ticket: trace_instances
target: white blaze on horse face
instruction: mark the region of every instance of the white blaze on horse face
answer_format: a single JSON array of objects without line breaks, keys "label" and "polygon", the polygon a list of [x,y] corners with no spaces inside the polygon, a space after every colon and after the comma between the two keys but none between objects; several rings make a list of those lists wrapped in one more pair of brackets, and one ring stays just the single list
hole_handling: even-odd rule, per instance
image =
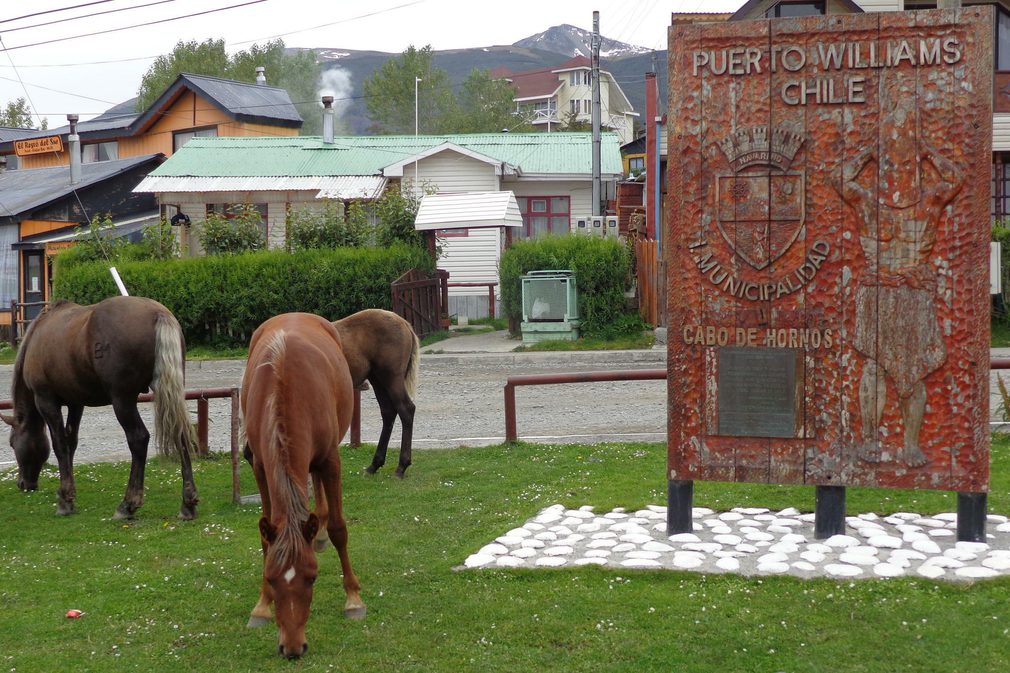
[{"label": "white blaze on horse face", "polygon": [[292,582],[296,575],[296,571],[293,565],[284,573],[283,577],[289,585]]}]

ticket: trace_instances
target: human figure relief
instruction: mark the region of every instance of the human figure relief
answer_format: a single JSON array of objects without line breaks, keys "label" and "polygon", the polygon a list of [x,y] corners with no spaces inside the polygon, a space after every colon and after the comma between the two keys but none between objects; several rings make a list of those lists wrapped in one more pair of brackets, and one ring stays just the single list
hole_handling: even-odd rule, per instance
[{"label": "human figure relief", "polygon": [[[965,181],[958,166],[920,135],[914,97],[907,96],[896,103],[889,127],[881,135],[880,143],[863,149],[851,163],[843,167],[841,197],[858,215],[860,242],[867,264],[856,292],[855,349],[866,358],[859,385],[861,422],[858,452],[861,459],[877,463],[881,458],[876,440],[890,382],[896,392],[904,429],[902,463],[916,468],[928,462],[920,447],[919,438],[926,402],[925,378],[943,364],[947,356],[935,309],[936,271],[929,260],[936,238],[936,230],[947,206],[955,198]],[[866,168],[875,162],[878,171]],[[876,178],[862,178],[864,172]]]}]

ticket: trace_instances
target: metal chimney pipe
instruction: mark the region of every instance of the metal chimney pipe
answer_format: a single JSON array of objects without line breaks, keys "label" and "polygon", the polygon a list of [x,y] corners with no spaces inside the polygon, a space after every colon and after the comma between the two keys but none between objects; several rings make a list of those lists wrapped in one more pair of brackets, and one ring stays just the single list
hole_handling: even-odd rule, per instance
[{"label": "metal chimney pipe", "polygon": [[69,123],[70,129],[68,136],[68,146],[70,169],[70,181],[71,185],[78,184],[81,180],[81,151],[80,138],[77,132],[77,124],[79,117],[77,114],[68,114],[67,119]]},{"label": "metal chimney pipe", "polygon": [[256,83],[259,85],[266,85],[265,67],[261,66],[255,67],[256,77]]},{"label": "metal chimney pipe", "polygon": [[334,112],[332,105],[334,99],[333,96],[324,96],[321,98],[323,106],[323,144],[333,144],[334,140]]}]

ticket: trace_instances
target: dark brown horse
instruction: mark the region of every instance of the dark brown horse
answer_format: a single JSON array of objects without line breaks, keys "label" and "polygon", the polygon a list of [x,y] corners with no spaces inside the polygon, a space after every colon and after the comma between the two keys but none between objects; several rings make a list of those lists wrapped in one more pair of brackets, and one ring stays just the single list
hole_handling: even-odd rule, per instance
[{"label": "dark brown horse", "polygon": [[365,309],[333,323],[341,337],[354,386],[359,388],[366,380],[371,385],[382,416],[382,428],[374,456],[366,471],[372,475],[385,463],[388,444],[396,417],[400,419],[402,430],[399,461],[395,476],[402,477],[411,463],[412,428],[415,409],[414,401],[419,365],[419,342],[410,324],[397,314],[379,309]]},{"label": "dark brown horse", "polygon": [[266,320],[253,334],[240,395],[248,452],[262,500],[263,515],[259,523],[264,560],[260,597],[250,616],[249,626],[257,626],[271,620],[270,603],[274,604],[279,636],[278,653],[289,658],[301,657],[307,649],[305,633],[318,567],[312,543],[320,527],[319,517],[309,511],[307,492],[309,475],[320,485],[316,498],[324,491],[328,509],[326,529],[340,557],[346,595],[345,614],[356,619],[365,616],[365,607],[359,595],[360,587],[347,555],[347,527],[343,516],[339,444],[349,428],[353,407],[353,387],[338,333],[329,321],[308,313],[288,313]]},{"label": "dark brown horse", "polygon": [[[126,435],[133,462],[124,499],[116,511],[116,518],[132,518],[143,501],[144,472],[150,435],[137,409],[137,396],[151,389],[154,393],[156,432],[162,454],[180,456],[184,489],[180,517],[193,519],[197,500],[190,459],[190,426],[185,403],[184,384],[185,344],[180,326],[170,311],[153,299],[114,296],[90,307],[59,301],[32,322],[23,340],[14,365],[12,392],[14,414],[1,416],[11,427],[10,440],[19,467],[18,486],[23,490],[36,490],[41,469],[51,451],[45,430],[47,426],[60,471],[57,512],[61,514],[74,513],[76,490],[72,471],[83,407],[111,405]],[[61,408],[67,407],[66,423]]]}]

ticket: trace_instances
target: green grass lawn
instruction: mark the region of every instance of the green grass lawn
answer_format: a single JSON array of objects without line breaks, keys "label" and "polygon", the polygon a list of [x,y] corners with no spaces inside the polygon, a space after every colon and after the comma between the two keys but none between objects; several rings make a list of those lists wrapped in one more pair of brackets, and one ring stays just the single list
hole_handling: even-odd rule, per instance
[{"label": "green grass lawn", "polygon": [[[359,471],[370,459],[372,447],[344,449],[345,508],[349,518],[351,557],[369,613],[361,623],[343,619],[339,566],[332,548],[324,552],[307,634],[311,651],[294,664],[276,657],[276,629],[247,630],[244,625],[257,596],[261,563],[257,528],[258,508],[230,503],[230,464],[222,457],[197,461],[195,470],[202,501],[196,521],[178,522],[180,479],[176,465],[152,459],[147,470],[147,500],[134,523],[110,519],[125,487],[128,464],[79,465],[77,472],[79,514],[63,519],[54,515],[56,477],[47,470],[36,493],[18,493],[10,469],[0,475],[0,672],[229,671],[587,671],[668,672],[1010,671],[1010,579],[955,584],[919,579],[840,581],[595,568],[524,570],[457,570],[467,555],[550,504],[636,507],[665,503],[665,447],[661,444],[523,445],[417,451],[406,480],[395,480],[390,469],[370,478]],[[814,488],[697,483],[694,504],[721,509],[744,505],[811,510]],[[849,512],[952,511],[956,499],[950,493],[848,489]],[[991,512],[1010,513],[1010,440],[994,443]],[[243,493],[255,491],[248,466],[242,465]],[[79,620],[64,617],[70,607],[85,611]]]}]

